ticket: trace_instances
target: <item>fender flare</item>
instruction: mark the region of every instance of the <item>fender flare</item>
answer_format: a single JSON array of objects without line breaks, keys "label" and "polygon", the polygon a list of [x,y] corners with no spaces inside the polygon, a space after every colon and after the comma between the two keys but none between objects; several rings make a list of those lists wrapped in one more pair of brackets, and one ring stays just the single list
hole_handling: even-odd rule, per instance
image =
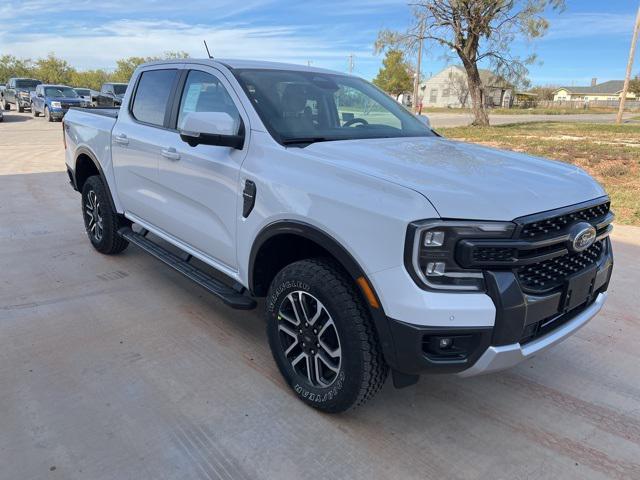
[{"label": "fender flare", "polygon": [[[379,297],[370,283],[364,271],[350,253],[333,237],[314,226],[305,222],[293,220],[279,220],[265,226],[257,235],[252,246],[249,259],[248,278],[249,289],[253,292],[254,288],[254,270],[256,258],[262,246],[270,239],[281,234],[289,234],[298,236],[314,242],[321,246],[326,250],[343,266],[354,282],[360,277],[364,277],[371,287],[375,296],[379,299]],[[396,364],[396,353],[388,318],[380,302],[379,308],[373,308],[362,294],[364,304],[371,316],[386,362],[392,366]],[[360,287],[356,285],[356,289],[362,293]]]},{"label": "fender flare", "polygon": [[108,194],[108,198],[111,207],[114,212],[117,212],[113,198],[110,185],[107,181],[106,177],[98,159],[90,149],[86,147],[81,146],[76,149],[75,154],[73,177],[74,188],[81,193],[83,193],[79,190],[76,176],[77,168],[77,163],[80,156],[83,155],[87,156],[92,162],[96,168],[106,188]]}]

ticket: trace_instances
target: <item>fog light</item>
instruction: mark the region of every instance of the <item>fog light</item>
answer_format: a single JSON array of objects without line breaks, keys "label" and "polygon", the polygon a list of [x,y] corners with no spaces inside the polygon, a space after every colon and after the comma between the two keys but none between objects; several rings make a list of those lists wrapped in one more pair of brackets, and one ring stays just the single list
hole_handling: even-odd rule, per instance
[{"label": "fog light", "polygon": [[453,343],[452,338],[444,337],[446,338],[441,338],[439,341],[439,347],[443,349],[449,348],[452,344]]},{"label": "fog light", "polygon": [[429,276],[443,276],[445,272],[445,263],[443,262],[428,262],[426,268],[426,275]]}]

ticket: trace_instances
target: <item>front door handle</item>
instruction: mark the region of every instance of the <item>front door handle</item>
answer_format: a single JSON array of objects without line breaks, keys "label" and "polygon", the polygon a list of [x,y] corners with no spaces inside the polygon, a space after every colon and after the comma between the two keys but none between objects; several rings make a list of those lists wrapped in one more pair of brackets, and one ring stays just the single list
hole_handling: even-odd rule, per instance
[{"label": "front door handle", "polygon": [[113,139],[117,144],[122,145],[128,145],[129,143],[129,141],[126,135],[125,134],[121,134],[113,137]]},{"label": "front door handle", "polygon": [[176,161],[180,159],[180,154],[178,153],[177,152],[175,148],[171,147],[170,148],[162,149],[161,154],[163,157],[173,161]]}]

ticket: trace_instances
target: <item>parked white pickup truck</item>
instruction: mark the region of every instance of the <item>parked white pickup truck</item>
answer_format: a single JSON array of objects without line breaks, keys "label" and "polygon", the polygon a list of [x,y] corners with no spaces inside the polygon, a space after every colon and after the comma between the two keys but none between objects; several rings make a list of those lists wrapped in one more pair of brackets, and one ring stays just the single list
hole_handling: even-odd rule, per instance
[{"label": "parked white pickup truck", "polygon": [[421,373],[454,373],[467,376],[508,368],[573,334],[602,308],[613,265],[609,234],[613,217],[608,198],[599,184],[575,166],[445,139],[374,86],[354,76],[308,67],[252,61],[177,60],[146,64],[135,70],[120,109],[72,109],[63,120],[66,160],[71,185],[82,194],[82,212],[89,239],[98,252],[115,255],[133,243],[201,285],[233,308],[252,309],[258,297],[265,297],[268,337],[277,366],[295,393],[305,402],[327,412],[339,412],[365,402],[381,388],[390,369],[397,387],[411,385]]}]

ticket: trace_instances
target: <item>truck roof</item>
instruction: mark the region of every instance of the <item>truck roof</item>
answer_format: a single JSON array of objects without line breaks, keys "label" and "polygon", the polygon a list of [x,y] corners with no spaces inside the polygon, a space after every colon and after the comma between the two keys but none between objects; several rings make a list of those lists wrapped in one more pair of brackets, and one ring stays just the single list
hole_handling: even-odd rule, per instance
[{"label": "truck roof", "polygon": [[205,58],[201,59],[191,58],[186,59],[179,59],[155,61],[142,64],[141,66],[149,66],[167,64],[195,64],[217,66],[222,65],[232,69],[253,69],[276,70],[288,70],[335,74],[342,75],[348,75],[342,72],[326,69],[310,66],[287,63],[276,62],[256,60],[230,59],[211,59]]}]

